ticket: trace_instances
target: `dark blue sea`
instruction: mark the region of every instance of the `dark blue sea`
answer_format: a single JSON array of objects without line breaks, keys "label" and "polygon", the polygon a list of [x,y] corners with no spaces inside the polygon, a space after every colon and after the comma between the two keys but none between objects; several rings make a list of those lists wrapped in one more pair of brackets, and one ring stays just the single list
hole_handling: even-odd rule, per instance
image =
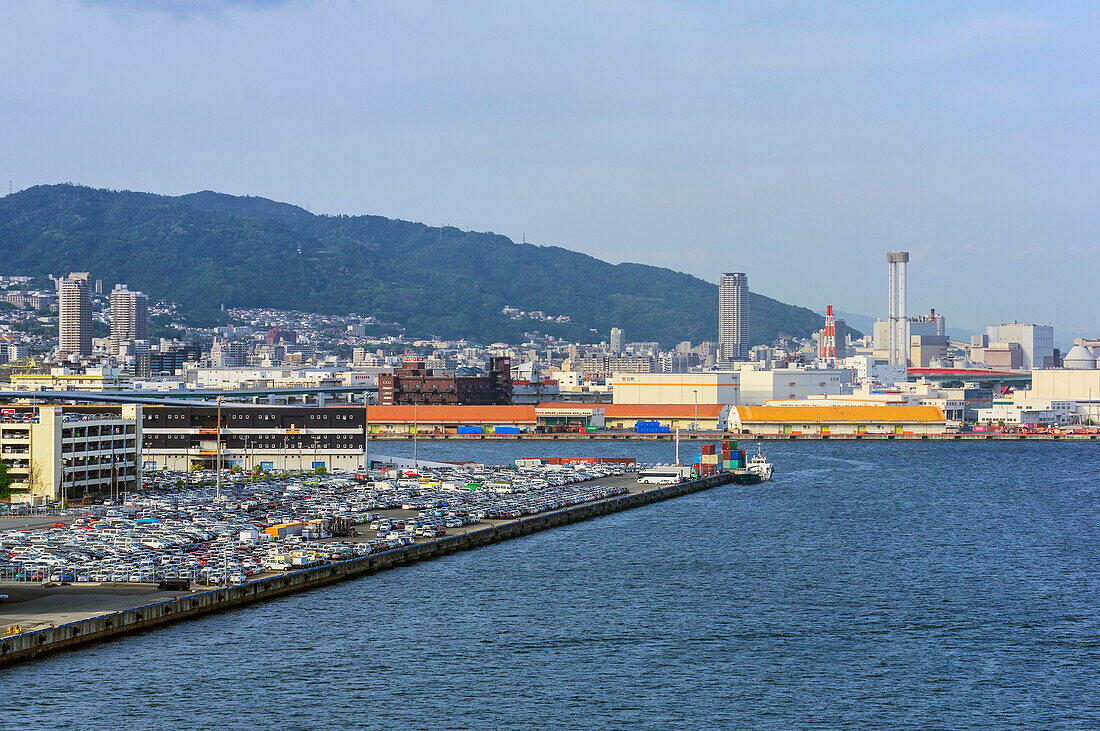
[{"label": "dark blue sea", "polygon": [[[5,728],[416,729],[484,728],[671,729],[759,728],[1100,729],[1100,445],[1045,443],[952,444],[827,442],[765,445],[777,471],[773,483],[754,487],[725,487],[170,627],[0,671],[0,726]],[[421,458],[507,462],[519,456],[616,455],[671,461],[669,444],[428,444],[419,445]],[[378,443],[378,453],[409,454],[408,444]]]}]

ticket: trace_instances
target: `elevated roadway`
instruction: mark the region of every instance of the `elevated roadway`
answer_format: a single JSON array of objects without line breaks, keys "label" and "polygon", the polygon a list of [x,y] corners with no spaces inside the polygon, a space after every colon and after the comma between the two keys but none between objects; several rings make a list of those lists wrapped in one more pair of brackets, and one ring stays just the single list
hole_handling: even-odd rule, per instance
[{"label": "elevated roadway", "polygon": [[185,402],[213,405],[219,399],[253,399],[311,395],[321,398],[328,395],[349,394],[364,394],[377,389],[373,387],[332,386],[328,387],[309,387],[278,389],[242,389],[226,390],[204,389],[183,389],[168,391],[88,391],[70,390],[0,391],[0,402],[33,402],[50,403],[65,402],[173,405]]}]

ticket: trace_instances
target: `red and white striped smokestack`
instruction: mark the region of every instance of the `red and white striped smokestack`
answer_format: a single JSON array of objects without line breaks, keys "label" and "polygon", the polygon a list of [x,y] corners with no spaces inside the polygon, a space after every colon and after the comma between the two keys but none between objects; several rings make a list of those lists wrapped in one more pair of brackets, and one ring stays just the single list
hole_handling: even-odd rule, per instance
[{"label": "red and white striped smokestack", "polygon": [[826,312],[823,345],[823,357],[828,358],[836,358],[836,350],[835,319],[833,313],[832,305],[827,305]]}]

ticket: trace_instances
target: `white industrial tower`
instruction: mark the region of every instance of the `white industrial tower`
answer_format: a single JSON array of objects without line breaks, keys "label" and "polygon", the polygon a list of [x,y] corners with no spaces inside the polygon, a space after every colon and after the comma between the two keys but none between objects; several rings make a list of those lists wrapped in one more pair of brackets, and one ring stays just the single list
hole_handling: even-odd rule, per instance
[{"label": "white industrial tower", "polygon": [[887,259],[889,270],[889,314],[888,318],[889,328],[889,364],[906,366],[908,361],[908,321],[906,311],[906,271],[910,253],[903,251],[887,252]]}]

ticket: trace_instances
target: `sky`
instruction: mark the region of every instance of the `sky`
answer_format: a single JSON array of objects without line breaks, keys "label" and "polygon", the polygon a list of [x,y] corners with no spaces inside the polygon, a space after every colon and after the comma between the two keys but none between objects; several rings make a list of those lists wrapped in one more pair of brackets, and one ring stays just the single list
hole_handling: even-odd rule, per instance
[{"label": "sky", "polygon": [[447,0],[38,0],[0,3],[0,180],[17,189],[57,181],[177,195],[203,189],[273,198],[332,214],[373,214],[504,234],[518,241],[562,246],[615,262],[632,261],[668,267],[716,282],[722,271],[745,271],[753,290],[795,304],[886,317],[888,250],[909,250],[909,311],[938,310],[950,325],[972,329],[1007,320],[1054,324],[1058,332],[1100,334],[1100,43],[1100,3],[905,2],[566,0],[544,3]]}]

